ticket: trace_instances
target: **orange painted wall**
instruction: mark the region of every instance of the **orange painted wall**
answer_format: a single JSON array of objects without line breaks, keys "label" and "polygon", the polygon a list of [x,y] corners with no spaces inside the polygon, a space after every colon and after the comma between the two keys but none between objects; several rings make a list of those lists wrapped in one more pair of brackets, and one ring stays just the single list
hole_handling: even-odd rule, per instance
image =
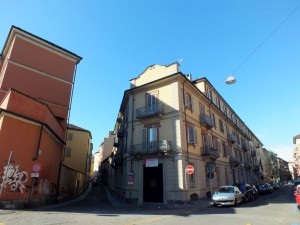
[{"label": "orange painted wall", "polygon": [[20,38],[16,37],[10,57],[11,60],[15,61],[28,66],[32,67],[36,69],[55,76],[67,81],[72,82],[73,78],[74,69],[75,63],[65,58],[46,49],[40,47],[27,41]]},{"label": "orange painted wall", "polygon": [[[29,198],[32,185],[32,177],[31,179],[32,166],[36,163],[40,163],[42,167],[39,178],[36,181],[34,185],[32,203],[38,204],[45,203],[50,199],[55,199],[59,167],[63,146],[44,129],[42,135],[40,149],[37,160],[33,161],[33,159],[37,151],[40,128],[37,124],[28,123],[28,122],[6,116],[3,116],[0,121],[0,141],[1,145],[0,156],[0,176],[7,182],[4,182],[5,186],[0,197],[0,200],[14,200],[23,201],[23,204],[27,204]],[[11,149],[13,150],[13,154],[11,162],[11,166],[7,177],[5,177],[5,170]]]}]

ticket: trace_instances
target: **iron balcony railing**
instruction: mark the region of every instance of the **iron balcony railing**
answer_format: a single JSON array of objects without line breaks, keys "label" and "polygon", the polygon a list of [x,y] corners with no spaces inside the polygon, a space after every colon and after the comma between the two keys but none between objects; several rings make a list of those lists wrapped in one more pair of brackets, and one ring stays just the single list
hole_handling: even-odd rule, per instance
[{"label": "iron balcony railing", "polygon": [[255,173],[256,172],[259,172],[259,165],[254,165],[253,169]]},{"label": "iron balcony railing", "polygon": [[157,103],[159,104],[156,104],[144,107],[137,109],[136,110],[136,118],[139,119],[143,119],[158,116],[162,116],[160,115],[164,114],[164,106],[165,105]]},{"label": "iron balcony railing", "polygon": [[249,143],[244,140],[242,140],[242,149],[246,152],[250,150],[250,146]]},{"label": "iron balcony railing", "polygon": [[216,159],[220,157],[220,155],[217,149],[214,148],[210,146],[205,146],[201,147],[201,155],[203,156],[207,156],[211,158]]},{"label": "iron balcony railing", "polygon": [[253,167],[248,163],[246,163],[245,162],[244,167],[246,170],[249,170]]},{"label": "iron balcony railing", "polygon": [[213,119],[209,116],[205,114],[202,114],[198,117],[200,117],[200,126],[202,127],[206,127],[204,128],[210,129],[214,127],[214,123]]},{"label": "iron balcony railing", "polygon": [[162,141],[151,142],[147,143],[131,145],[130,149],[130,153],[133,155],[139,155],[156,154],[161,153],[165,154],[171,151],[172,149],[171,145],[171,141],[166,140],[162,140]]},{"label": "iron balcony railing", "polygon": [[232,144],[237,142],[237,137],[232,133],[230,134],[229,132],[227,136],[229,142],[232,143]]},{"label": "iron balcony railing", "polygon": [[230,163],[232,167],[236,167],[240,165],[241,163],[240,159],[238,157],[232,156],[234,157],[230,157]]}]

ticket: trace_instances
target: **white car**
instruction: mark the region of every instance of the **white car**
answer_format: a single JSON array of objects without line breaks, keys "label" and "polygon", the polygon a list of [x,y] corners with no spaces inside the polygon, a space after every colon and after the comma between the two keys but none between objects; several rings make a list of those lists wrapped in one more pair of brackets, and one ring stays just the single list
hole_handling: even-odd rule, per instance
[{"label": "white car", "polygon": [[221,186],[213,195],[212,199],[213,201],[213,205],[216,206],[220,205],[225,206],[230,205],[234,205],[234,206],[242,203],[243,197],[243,195],[239,189],[235,186]]}]

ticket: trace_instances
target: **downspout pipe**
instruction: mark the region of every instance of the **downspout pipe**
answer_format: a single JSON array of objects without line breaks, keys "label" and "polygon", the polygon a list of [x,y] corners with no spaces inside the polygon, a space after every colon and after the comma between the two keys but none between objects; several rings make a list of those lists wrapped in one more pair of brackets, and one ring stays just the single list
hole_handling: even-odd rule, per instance
[{"label": "downspout pipe", "polygon": [[[133,125],[134,121],[134,104],[135,100],[134,95],[134,93],[131,89],[132,97],[132,117],[131,124],[132,122],[131,129],[131,146],[133,143],[133,132],[134,126],[133,128],[134,124]],[[133,164],[132,157],[131,155],[130,171],[131,170],[130,172],[132,172],[133,168]]]},{"label": "downspout pipe", "polygon": [[41,124],[39,136],[38,140],[38,144],[35,155],[32,159],[32,161],[34,161],[38,159],[38,158],[40,147],[42,135],[44,124]]},{"label": "downspout pipe", "polygon": [[189,166],[189,157],[188,142],[187,126],[187,120],[186,122],[187,118],[186,109],[185,92],[185,83],[187,80],[186,78],[183,83],[183,96],[184,110],[185,126],[185,131],[186,141],[187,157],[187,161]]}]

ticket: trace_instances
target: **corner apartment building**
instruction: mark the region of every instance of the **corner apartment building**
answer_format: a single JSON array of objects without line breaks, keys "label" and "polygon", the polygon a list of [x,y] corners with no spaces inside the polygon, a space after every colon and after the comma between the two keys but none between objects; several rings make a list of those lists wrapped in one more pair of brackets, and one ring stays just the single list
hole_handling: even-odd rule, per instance
[{"label": "corner apartment building", "polygon": [[65,134],[68,117],[76,67],[80,61],[81,57],[48,41],[17,27],[12,26],[1,53],[0,62],[0,175],[0,207],[8,208],[25,207],[36,205],[41,205],[56,201],[59,190],[59,169],[65,143]]},{"label": "corner apartment building", "polygon": [[[114,148],[111,156],[108,160],[110,166],[107,170],[108,183],[111,190],[117,198],[126,202],[137,204],[142,204],[148,202],[157,202],[165,204],[190,201],[191,195],[203,198],[220,186],[246,182],[255,184],[263,181],[261,159],[262,143],[245,124],[206,78],[192,80],[191,75],[186,75],[180,72],[178,62],[167,66],[153,65],[149,67],[135,79],[130,80],[130,89],[125,90],[114,131],[115,135]],[[185,172],[188,165],[193,165],[194,172],[190,175]]]}]

